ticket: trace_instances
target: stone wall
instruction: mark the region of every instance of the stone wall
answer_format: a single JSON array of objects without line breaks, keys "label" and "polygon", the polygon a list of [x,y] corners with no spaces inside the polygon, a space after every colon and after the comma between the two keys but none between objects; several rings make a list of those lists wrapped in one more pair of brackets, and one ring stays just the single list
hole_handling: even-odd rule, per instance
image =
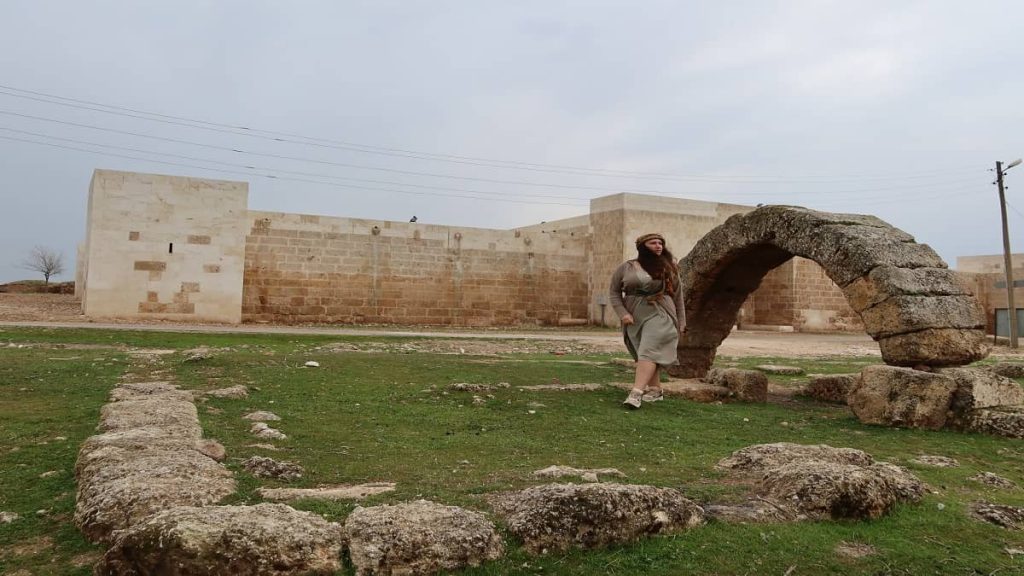
[{"label": "stone wall", "polygon": [[248,187],[247,183],[101,170],[96,170],[90,186],[86,239],[78,265],[84,280],[83,313],[93,318],[158,318],[178,320],[238,323],[241,319],[241,293]]},{"label": "stone wall", "polygon": [[794,269],[794,278],[800,280],[793,282],[793,306],[794,316],[793,325],[797,331],[864,331],[864,325],[859,316],[849,305],[843,292],[826,274],[823,268],[812,261],[804,258],[795,257],[790,262]]},{"label": "stone wall", "polygon": [[[606,298],[609,280],[616,267],[626,260],[636,257],[635,239],[644,233],[659,232],[665,236],[667,246],[677,259],[687,254],[701,237],[733,215],[750,211],[751,207],[693,200],[635,194],[616,194],[591,200],[590,217],[594,248],[590,276],[593,289],[591,296],[591,318],[598,323],[601,318],[601,304]],[[619,318],[607,305],[604,313],[605,325],[619,326]]]},{"label": "stone wall", "polygon": [[533,228],[505,231],[250,211],[251,227],[247,240],[242,310],[243,320],[294,323],[350,323],[359,322],[477,326],[531,324],[557,324],[565,319],[585,319],[588,288],[589,238],[576,232],[580,224],[569,221],[558,233]]},{"label": "stone wall", "polygon": [[[388,323],[468,326],[601,323],[616,327],[619,318],[608,304],[608,283],[615,267],[636,255],[633,239],[646,232],[661,231],[677,259],[687,254],[700,238],[732,216],[750,211],[752,207],[636,194],[617,194],[591,200],[590,214],[506,231],[268,212],[248,211],[246,183],[96,170],[90,189],[87,234],[78,256],[76,291],[82,296],[85,315],[97,318],[160,318],[189,321],[315,323]],[[743,308],[742,324],[788,325],[798,330],[846,329],[856,325],[842,295],[815,263],[795,259],[770,272]]]}]

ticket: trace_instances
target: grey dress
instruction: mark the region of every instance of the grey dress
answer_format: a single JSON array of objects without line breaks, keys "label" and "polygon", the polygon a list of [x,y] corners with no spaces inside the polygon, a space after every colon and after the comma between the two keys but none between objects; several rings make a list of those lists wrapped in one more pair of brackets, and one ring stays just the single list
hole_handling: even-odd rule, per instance
[{"label": "grey dress", "polygon": [[611,304],[620,318],[630,313],[635,323],[623,326],[624,342],[635,360],[648,360],[663,367],[677,363],[677,347],[679,335],[685,326],[685,311],[682,299],[681,289],[677,289],[675,295],[658,294],[662,289],[663,281],[653,279],[639,264],[638,260],[629,260],[618,267],[612,277],[609,290]]}]

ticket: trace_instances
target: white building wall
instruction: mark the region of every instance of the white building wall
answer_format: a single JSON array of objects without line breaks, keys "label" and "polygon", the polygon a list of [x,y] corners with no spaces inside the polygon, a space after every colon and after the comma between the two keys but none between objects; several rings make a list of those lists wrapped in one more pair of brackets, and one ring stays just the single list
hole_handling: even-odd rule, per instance
[{"label": "white building wall", "polygon": [[237,323],[241,321],[242,278],[247,227],[248,183],[102,170],[95,170],[90,187],[86,241],[81,266],[84,279],[83,313],[92,318],[155,318],[194,321]]}]

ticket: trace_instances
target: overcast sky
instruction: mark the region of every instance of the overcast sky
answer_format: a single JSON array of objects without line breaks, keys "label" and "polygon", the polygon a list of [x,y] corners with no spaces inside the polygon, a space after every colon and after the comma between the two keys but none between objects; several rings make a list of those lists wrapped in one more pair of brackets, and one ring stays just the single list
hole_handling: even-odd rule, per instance
[{"label": "overcast sky", "polygon": [[[795,204],[823,210],[875,214],[935,248],[952,267],[957,256],[1002,253],[999,207],[992,169],[996,160],[1010,161],[1024,155],[1024,6],[1021,2],[908,1],[515,1],[200,1],[146,2],[5,0],[0,12],[0,282],[34,277],[17,265],[36,244],[62,251],[72,280],[76,246],[84,237],[88,184],[95,167],[249,181],[249,209],[392,220],[506,229],[588,213],[589,198],[630,191],[742,204]],[[1010,239],[1024,253],[1024,170],[1024,165],[1007,173]]]}]

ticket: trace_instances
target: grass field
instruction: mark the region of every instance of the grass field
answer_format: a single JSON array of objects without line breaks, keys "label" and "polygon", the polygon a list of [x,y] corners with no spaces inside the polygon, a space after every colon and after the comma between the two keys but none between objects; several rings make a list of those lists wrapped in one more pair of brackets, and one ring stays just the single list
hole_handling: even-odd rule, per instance
[{"label": "grass field", "polygon": [[[628,475],[626,482],[677,488],[696,502],[738,500],[744,489],[713,469],[716,461],[750,444],[782,441],[852,447],[907,467],[934,489],[920,504],[899,507],[892,515],[872,522],[821,522],[779,525],[728,525],[714,522],[689,532],[609,549],[535,558],[525,555],[511,537],[506,558],[463,573],[469,574],[1024,574],[1024,535],[969,519],[965,508],[975,500],[1022,506],[1024,490],[996,490],[968,479],[979,471],[991,471],[1024,486],[1024,443],[974,434],[901,430],[861,425],[845,408],[799,399],[774,403],[708,405],[673,399],[632,412],[621,409],[622,392],[609,386],[593,392],[522,391],[517,387],[549,383],[609,383],[630,380],[630,371],[608,362],[610,355],[520,353],[481,355],[402,352],[407,339],[278,335],[187,334],[85,330],[4,329],[0,341],[0,511],[18,513],[18,520],[0,525],[0,574],[87,574],[102,551],[79,536],[71,520],[74,504],[73,468],[78,445],[93,432],[107,394],[123,374],[174,380],[184,388],[204,390],[242,384],[251,388],[248,400],[213,399],[198,404],[205,433],[225,444],[240,490],[225,503],[259,503],[256,487],[286,484],[253,478],[240,468],[240,461],[256,453],[302,464],[306,475],[288,486],[394,481],[398,490],[363,501],[363,506],[421,498],[488,511],[483,494],[537,484],[531,472],[556,463],[583,468],[614,467]],[[878,360],[866,358],[785,359],[781,358],[719,358],[719,363],[745,366],[766,363],[794,364],[814,373],[850,373]],[[289,435],[277,453],[254,448],[243,413],[269,409],[283,418],[273,425]],[[342,522],[356,504],[306,501],[293,505]],[[454,382],[512,385],[480,396],[484,403],[473,403],[473,393],[446,391]],[[959,468],[939,469],[909,462],[921,453],[959,459]],[[876,553],[855,560],[836,553],[839,543],[870,545]],[[215,349],[210,359],[186,364],[182,351],[201,345]],[[771,377],[776,384],[793,385],[794,377]],[[308,359],[321,363],[319,368],[302,367]],[[162,348],[163,354],[137,353]]]}]

